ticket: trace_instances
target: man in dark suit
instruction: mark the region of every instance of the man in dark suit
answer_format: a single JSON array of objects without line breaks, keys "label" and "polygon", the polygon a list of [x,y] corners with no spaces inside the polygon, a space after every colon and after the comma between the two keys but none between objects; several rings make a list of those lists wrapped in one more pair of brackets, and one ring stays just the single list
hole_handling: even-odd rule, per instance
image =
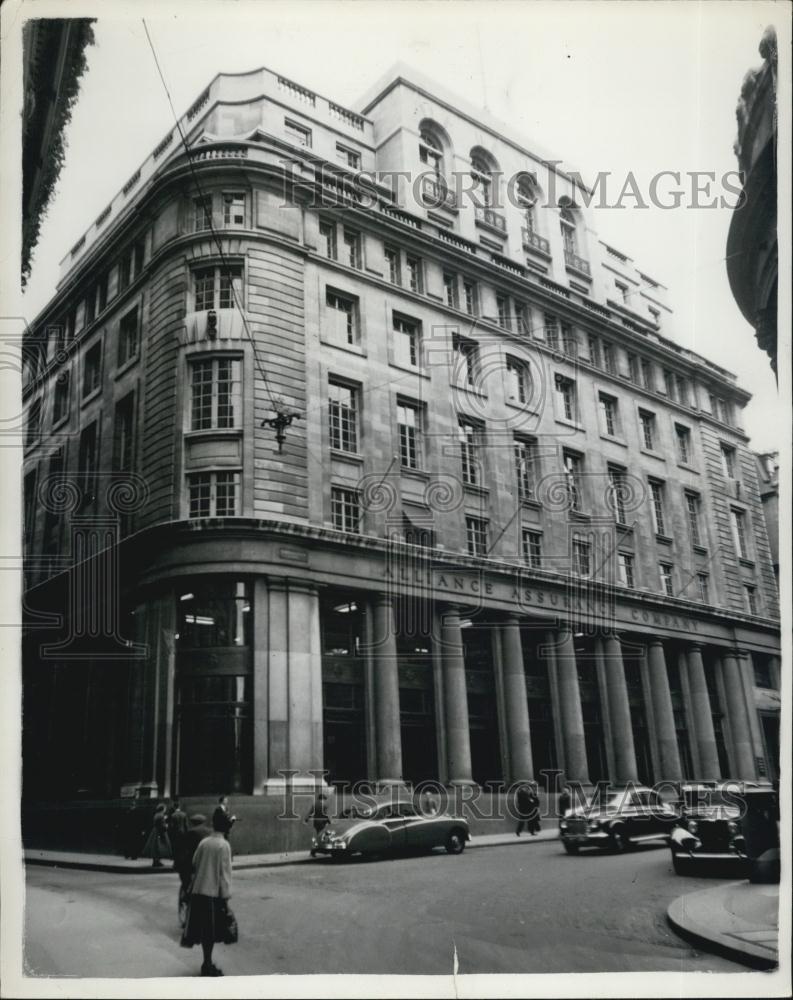
[{"label": "man in dark suit", "polygon": [[228,835],[236,821],[236,816],[230,815],[228,807],[228,797],[225,795],[221,795],[218,800],[218,804],[215,809],[213,815],[213,826],[215,830],[220,830],[228,841]]}]

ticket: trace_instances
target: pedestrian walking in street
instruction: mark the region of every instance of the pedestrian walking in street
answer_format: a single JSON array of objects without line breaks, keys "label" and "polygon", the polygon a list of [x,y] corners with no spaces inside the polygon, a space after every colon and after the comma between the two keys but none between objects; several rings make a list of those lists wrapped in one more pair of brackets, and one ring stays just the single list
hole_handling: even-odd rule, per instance
[{"label": "pedestrian walking in street", "polygon": [[572,798],[569,785],[565,784],[562,791],[559,796],[558,801],[558,815],[561,819],[571,807],[572,803]]},{"label": "pedestrian walking in street", "polygon": [[174,858],[174,868],[177,868],[177,857],[180,852],[180,843],[186,834],[188,827],[188,822],[186,813],[181,809],[180,802],[178,797],[174,797],[169,811],[167,817],[167,830],[171,845],[173,860]]},{"label": "pedestrian walking in street", "polygon": [[536,784],[533,783],[528,786],[528,829],[533,837],[541,830],[540,809],[540,803]]},{"label": "pedestrian walking in street", "polygon": [[519,836],[524,828],[530,829],[530,821],[532,805],[531,791],[530,786],[526,783],[521,783],[517,789],[515,799],[515,809],[518,821],[516,831],[516,836]]},{"label": "pedestrian walking in street", "polygon": [[147,835],[144,810],[140,808],[138,798],[133,798],[129,806],[122,815],[121,826],[121,836],[123,852],[123,856],[128,859],[137,860],[143,847]]},{"label": "pedestrian walking in street", "polygon": [[216,809],[213,819],[213,832],[198,843],[193,859],[194,874],[186,921],[180,944],[188,948],[200,943],[203,953],[202,976],[210,977],[223,976],[222,971],[211,962],[215,943],[235,944],[238,939],[237,923],[228,902],[231,897],[232,870],[231,863],[231,849],[225,837],[224,828],[226,824]]},{"label": "pedestrian walking in street", "polygon": [[230,814],[228,799],[227,795],[221,795],[218,800],[218,804],[214,810],[213,819],[213,826],[217,829],[221,831],[226,840],[233,826],[237,819],[236,816]]},{"label": "pedestrian walking in street", "polygon": [[213,829],[207,824],[206,817],[202,814],[195,814],[189,817],[187,830],[174,847],[174,866],[180,877],[180,886],[178,908],[180,923],[183,927],[186,920],[187,907],[192,887],[193,867],[193,857],[200,842],[205,838],[211,835]]},{"label": "pedestrian walking in street", "polygon": [[144,856],[152,856],[152,867],[157,868],[163,867],[161,857],[172,857],[172,851],[167,832],[167,824],[166,805],[162,802],[156,809],[153,818],[151,831],[143,851]]},{"label": "pedestrian walking in street", "polygon": [[317,791],[314,802],[304,818],[304,824],[313,821],[314,836],[310,853],[311,857],[316,857],[316,844],[323,829],[330,822],[326,807],[327,793]]},{"label": "pedestrian walking in street", "polygon": [[435,816],[438,812],[438,806],[434,796],[429,789],[424,789],[421,795],[419,807],[420,812],[426,816]]}]

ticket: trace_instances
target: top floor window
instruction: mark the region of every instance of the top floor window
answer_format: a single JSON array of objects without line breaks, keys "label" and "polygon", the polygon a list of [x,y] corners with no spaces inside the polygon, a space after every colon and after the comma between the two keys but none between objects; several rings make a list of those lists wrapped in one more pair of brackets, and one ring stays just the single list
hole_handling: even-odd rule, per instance
[{"label": "top floor window", "polygon": [[470,174],[473,181],[473,187],[472,191],[481,201],[481,207],[494,207],[494,167],[489,155],[483,150],[474,148],[471,152],[471,165]]},{"label": "top floor window", "polygon": [[385,246],[384,251],[384,256],[389,278],[392,284],[401,285],[401,257],[400,252],[397,248],[389,246]]},{"label": "top floor window", "polygon": [[578,255],[577,221],[573,210],[569,207],[565,206],[560,211],[560,225],[562,236],[564,250],[567,255]]},{"label": "top floor window", "polygon": [[245,197],[243,193],[235,192],[229,192],[223,194],[223,220],[225,226],[237,226],[242,227],[245,223]]},{"label": "top floor window", "polygon": [[337,142],[336,147],[336,159],[352,170],[356,170],[360,169],[360,154],[356,151],[349,148]]},{"label": "top floor window", "polygon": [[653,388],[653,371],[651,362],[648,360],[643,358],[640,363],[641,371],[641,383],[644,388],[649,390]]},{"label": "top floor window", "polygon": [[312,133],[310,129],[296,122],[289,119],[284,119],[284,125],[285,133],[290,142],[306,148],[311,148],[312,144]]},{"label": "top floor window", "polygon": [[211,229],[212,223],[212,199],[208,196],[201,196],[203,197],[193,199],[193,229],[197,232]]},{"label": "top floor window", "polygon": [[534,234],[536,230],[536,207],[538,200],[538,189],[536,181],[532,176],[524,174],[519,178],[516,195],[516,200],[523,213],[525,226],[529,234]]},{"label": "top floor window", "polygon": [[444,160],[443,145],[437,130],[431,123],[422,123],[419,135],[419,151],[420,161],[428,166],[439,179],[444,176]]}]

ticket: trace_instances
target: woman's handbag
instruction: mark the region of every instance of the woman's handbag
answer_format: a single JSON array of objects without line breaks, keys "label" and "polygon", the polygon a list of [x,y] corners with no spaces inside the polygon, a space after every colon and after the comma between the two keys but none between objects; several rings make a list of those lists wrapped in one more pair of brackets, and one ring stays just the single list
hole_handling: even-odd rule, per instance
[{"label": "woman's handbag", "polygon": [[225,944],[238,943],[238,926],[235,915],[226,901],[223,908],[223,921],[221,933],[222,934],[221,941]]}]

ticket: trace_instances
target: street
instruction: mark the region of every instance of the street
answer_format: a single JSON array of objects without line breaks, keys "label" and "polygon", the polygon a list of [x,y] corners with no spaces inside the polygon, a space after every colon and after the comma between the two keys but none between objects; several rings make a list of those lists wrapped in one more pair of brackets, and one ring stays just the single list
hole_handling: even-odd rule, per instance
[{"label": "street", "polygon": [[[334,864],[327,860],[234,872],[232,905],[240,924],[240,944],[215,948],[215,960],[227,975],[325,973],[452,974],[456,956],[458,973],[541,973],[616,971],[742,971],[743,967],[713,955],[700,953],[679,939],[665,923],[666,906],[679,895],[717,884],[713,879],[676,877],[672,872],[667,848],[640,848],[624,856],[590,853],[568,858],[557,841],[526,842],[468,850],[462,856],[436,855]],[[198,976],[201,949],[181,949],[176,916],[177,875],[123,875],[30,866],[27,871],[26,964],[30,975],[97,977]]]}]

